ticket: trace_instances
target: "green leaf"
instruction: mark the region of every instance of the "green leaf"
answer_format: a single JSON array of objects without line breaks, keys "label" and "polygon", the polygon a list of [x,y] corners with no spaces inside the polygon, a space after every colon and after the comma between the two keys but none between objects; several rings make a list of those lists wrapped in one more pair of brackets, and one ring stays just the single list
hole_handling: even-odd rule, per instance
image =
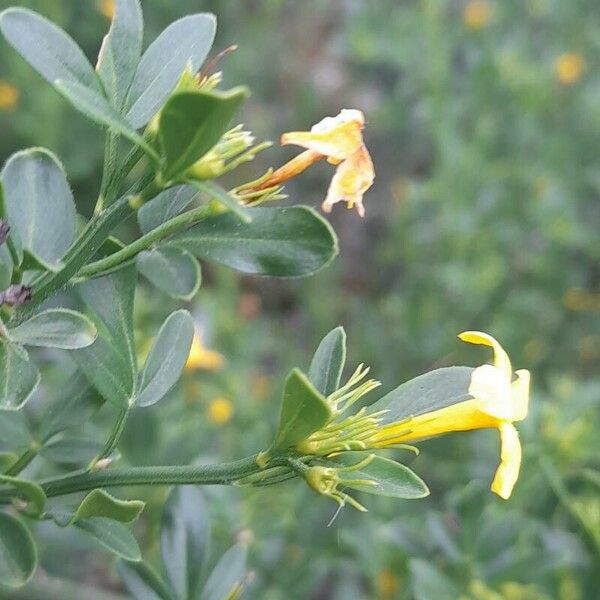
[{"label": "green leaf", "polygon": [[248,223],[252,221],[252,214],[250,210],[242,206],[236,198],[226,190],[211,181],[205,181],[193,180],[189,182],[199,191],[203,192],[209,196],[211,200],[216,200],[225,206],[240,219],[245,223]]},{"label": "green leaf", "polygon": [[255,208],[248,210],[253,222],[243,223],[232,213],[224,213],[203,221],[169,239],[167,243],[183,248],[200,258],[220,263],[245,273],[283,277],[305,276],[314,273],[330,262],[338,252],[336,237],[329,224],[311,209],[300,206],[287,208]]},{"label": "green leaf", "polygon": [[203,495],[199,488],[192,486],[182,486],[173,489],[165,506],[161,523],[161,539],[160,548],[165,571],[172,586],[180,598],[196,598],[202,572],[202,568],[207,559],[210,540],[210,522]]},{"label": "green leaf", "polygon": [[39,453],[50,462],[63,465],[84,465],[89,463],[102,451],[104,444],[96,440],[85,437],[73,436],[53,440],[48,442],[41,447]]},{"label": "green leaf", "polygon": [[4,244],[0,246],[0,289],[3,290],[7,288],[10,284],[13,270],[13,265],[10,253],[7,246]]},{"label": "green leaf", "polygon": [[158,157],[154,149],[138,134],[127,120],[123,117],[110,105],[105,97],[97,94],[92,90],[76,82],[57,80],[55,87],[74,107],[96,123],[107,127],[122,135],[141,148],[151,157],[156,160]]},{"label": "green leaf", "polygon": [[227,92],[198,90],[177,92],[168,99],[160,113],[158,133],[164,158],[162,177],[167,181],[181,177],[192,165],[206,154],[221,138],[228,128],[230,122],[247,96],[246,88],[237,87]]},{"label": "green leaf", "polygon": [[38,434],[39,439],[46,441],[56,434],[70,428],[82,425],[87,422],[104,404],[104,400],[97,391],[90,383],[82,371],[77,370],[61,388],[44,413]]},{"label": "green leaf", "polygon": [[143,55],[137,69],[129,94],[127,120],[137,129],[141,128],[156,114],[176,85],[185,68],[189,65],[193,73],[197,72],[208,54],[214,39],[216,28],[216,18],[207,12],[187,16],[172,23],[156,38]]},{"label": "green leaf", "polygon": [[201,600],[226,600],[236,597],[235,592],[242,588],[246,573],[247,549],[245,545],[240,544],[232,547],[222,556],[208,578],[201,596]]},{"label": "green leaf", "polygon": [[76,213],[73,197],[62,166],[57,158],[49,151],[41,148],[32,148],[14,154],[6,163],[1,173],[4,189],[4,200],[9,222],[17,233],[24,248],[43,263],[56,266],[74,239]]},{"label": "green leaf", "polygon": [[38,368],[30,361],[26,352],[21,348],[5,340],[0,339],[0,409],[9,410],[19,410],[29,399],[38,386],[41,377]]},{"label": "green leaf", "polygon": [[436,568],[424,560],[418,559],[411,559],[409,562],[409,570],[413,592],[415,600],[455,600],[460,597],[459,592],[452,580],[451,580]]},{"label": "green leaf", "polygon": [[172,389],[177,382],[183,370],[189,354],[194,333],[194,323],[189,313],[183,309],[173,313],[165,320],[158,333],[152,348],[147,358],[140,377],[139,392],[136,401],[137,406],[149,406],[159,401]]},{"label": "green leaf", "polygon": [[316,390],[306,376],[298,369],[293,369],[286,379],[284,387],[280,420],[272,451],[281,451],[296,445],[321,428],[329,421],[332,415],[331,409],[322,394]]},{"label": "green leaf", "polygon": [[109,32],[105,37],[98,58],[97,71],[112,104],[119,112],[124,104],[141,57],[143,30],[143,22],[142,11],[138,0],[116,0],[115,10]]},{"label": "green leaf", "polygon": [[430,412],[467,400],[471,397],[468,392],[471,376],[474,369],[470,367],[455,366],[438,369],[424,374],[401,385],[370,406],[369,412],[384,410],[388,411],[382,417],[382,423],[388,423],[400,421],[411,416],[416,416]]},{"label": "green leaf", "polygon": [[107,276],[91,280],[78,286],[79,292],[91,312],[92,319],[98,331],[98,337],[92,345],[73,354],[73,359],[104,398],[119,408],[127,405],[136,393],[137,361],[133,336],[133,304],[136,282],[136,275],[134,267],[126,267]]},{"label": "green leaf", "polygon": [[149,565],[145,561],[133,562],[119,560],[117,564],[119,573],[128,591],[135,600],[178,600],[178,597],[172,592],[159,574]]},{"label": "green leaf", "polygon": [[97,331],[92,321],[84,315],[75,311],[67,309],[49,309],[35,315],[15,328],[9,330],[9,336],[14,341],[26,345],[67,349],[76,349],[86,347],[92,344],[96,337]]},{"label": "green leaf", "polygon": [[[405,499],[413,499],[426,497],[429,493],[429,489],[420,477],[407,467],[395,461],[376,455],[367,465],[357,470],[342,474],[344,478],[350,479],[374,481],[378,486],[367,486],[347,484],[348,487],[372,494]],[[359,452],[344,452],[335,458],[334,463],[346,466],[356,465],[367,457],[369,453]]]},{"label": "green leaf", "polygon": [[20,519],[6,513],[0,512],[0,584],[13,588],[21,587],[32,577],[37,565],[37,553],[34,541],[29,531]]},{"label": "green leaf", "polygon": [[138,500],[127,501],[116,498],[105,491],[101,489],[95,489],[86,496],[80,504],[75,513],[73,519],[73,523],[82,519],[93,517],[105,517],[117,521],[125,523],[130,523],[138,518],[145,506],[145,502]]},{"label": "green leaf", "polygon": [[136,257],[136,264],[138,271],[156,287],[173,298],[185,300],[191,300],[197,292],[201,282],[201,272],[198,260],[185,250],[175,247],[159,247],[150,250],[140,252]]},{"label": "green leaf", "polygon": [[28,427],[28,421],[23,411],[4,411],[0,416],[0,442],[3,448],[8,447],[16,450],[30,446],[31,438]]},{"label": "green leaf", "polygon": [[0,29],[7,40],[23,58],[49,82],[53,84],[59,79],[77,83],[85,86],[99,94],[102,94],[102,86],[92,66],[79,46],[61,29],[53,23],[35,12],[21,8],[10,8],[0,13]]},{"label": "green leaf", "polygon": [[46,501],[46,496],[42,488],[37,483],[30,481],[18,478],[0,474],[0,482],[10,485],[16,490],[20,497],[30,503],[34,510],[34,514],[39,515],[43,513]]},{"label": "green leaf", "polygon": [[138,223],[143,234],[147,233],[174,217],[182,213],[192,202],[198,195],[198,191],[189,185],[183,185],[170,188],[162,192],[145,204],[138,210],[137,215]]},{"label": "green leaf", "polygon": [[103,547],[119,557],[131,561],[137,561],[141,560],[141,554],[138,543],[129,529],[120,523],[105,517],[92,517],[78,520],[74,524],[74,526],[84,531],[92,537]]},{"label": "green leaf", "polygon": [[346,334],[344,328],[340,326],[336,328],[327,334],[320,343],[312,359],[310,366],[308,375],[311,382],[324,396],[328,396],[339,388],[341,375],[344,367],[346,356]]}]

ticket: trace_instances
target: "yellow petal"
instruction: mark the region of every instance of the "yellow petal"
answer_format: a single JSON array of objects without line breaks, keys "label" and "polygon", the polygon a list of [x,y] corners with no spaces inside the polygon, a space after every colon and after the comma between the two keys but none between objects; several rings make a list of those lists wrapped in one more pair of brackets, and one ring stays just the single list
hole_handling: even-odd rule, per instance
[{"label": "yellow petal", "polygon": [[333,205],[340,201],[346,201],[349,208],[356,207],[360,216],[364,217],[364,208],[362,202],[363,195],[372,185],[375,175],[372,161],[365,146],[361,145],[357,151],[339,165],[329,187],[328,193],[322,207],[325,212],[330,212]]},{"label": "yellow petal", "polygon": [[498,368],[504,373],[506,378],[510,381],[512,378],[512,368],[510,360],[507,354],[497,340],[487,333],[476,331],[466,331],[461,333],[458,337],[463,341],[474,344],[480,344],[492,347],[494,354],[494,366]]},{"label": "yellow petal", "polygon": [[480,410],[500,420],[512,421],[514,411],[513,398],[513,394],[510,381],[500,369],[491,365],[483,365],[474,369],[468,390],[469,394],[475,398]]},{"label": "yellow petal", "polygon": [[451,432],[466,431],[485,428],[496,428],[499,424],[498,419],[481,411],[478,402],[472,399],[456,403],[456,404],[411,418],[399,423],[394,423],[383,426],[374,437],[374,447],[383,447],[431,437]]},{"label": "yellow petal", "polygon": [[513,413],[511,421],[520,421],[526,418],[528,411],[529,398],[530,378],[530,371],[523,369],[515,372],[517,378],[512,383]]},{"label": "yellow petal", "polygon": [[490,489],[504,499],[508,499],[518,478],[522,455],[521,446],[518,433],[512,423],[505,422],[500,425],[499,429],[501,438],[501,460]]},{"label": "yellow petal", "polygon": [[334,161],[341,161],[347,159],[363,144],[362,131],[364,124],[364,116],[361,111],[344,109],[335,117],[327,117],[312,127],[310,132],[293,131],[283,134],[281,138],[282,145],[293,144],[316,152]]}]

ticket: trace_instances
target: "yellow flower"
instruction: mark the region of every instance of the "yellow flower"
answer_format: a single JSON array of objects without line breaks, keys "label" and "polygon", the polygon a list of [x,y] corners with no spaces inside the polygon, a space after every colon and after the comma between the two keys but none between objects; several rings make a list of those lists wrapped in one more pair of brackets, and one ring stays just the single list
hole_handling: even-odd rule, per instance
[{"label": "yellow flower", "polygon": [[489,24],[492,16],[492,10],[490,4],[484,0],[473,0],[467,3],[463,11],[463,21],[468,28],[472,30],[480,30]]},{"label": "yellow flower", "polygon": [[557,58],[554,65],[555,75],[558,81],[564,85],[574,85],[581,77],[585,69],[585,60],[581,54],[573,52],[562,54]]},{"label": "yellow flower", "polygon": [[113,17],[115,10],[115,0],[100,0],[98,8],[101,14],[110,19]]},{"label": "yellow flower", "polygon": [[208,349],[204,346],[201,333],[198,329],[194,336],[191,347],[185,367],[186,370],[190,370],[203,369],[213,371],[221,369],[224,363],[224,359],[223,355],[216,351]]},{"label": "yellow flower", "polygon": [[376,580],[376,586],[378,594],[378,597],[383,599],[395,597],[400,590],[400,580],[390,569],[384,569],[377,573]]},{"label": "yellow flower", "polygon": [[491,336],[485,333],[474,331],[460,333],[459,338],[466,342],[493,347],[494,357],[493,365],[483,365],[473,371],[468,391],[471,398],[437,410],[417,416],[400,423],[391,423],[380,428],[373,440],[375,446],[384,447],[426,438],[450,432],[463,431],[485,428],[498,428],[500,435],[501,445],[500,462],[490,489],[503,498],[508,499],[517,480],[521,461],[521,447],[517,431],[513,423],[525,419],[528,411],[530,372],[526,370],[516,370],[514,381],[510,359],[498,342]]},{"label": "yellow flower", "polygon": [[0,80],[0,110],[9,110],[13,108],[17,103],[20,97],[20,93],[18,89],[14,86],[7,82]]},{"label": "yellow flower", "polygon": [[261,190],[277,186],[294,177],[319,160],[326,159],[329,163],[338,166],[331,183],[327,195],[322,207],[325,212],[330,212],[333,205],[338,202],[345,201],[349,208],[356,208],[360,216],[364,216],[363,195],[372,185],[375,175],[372,160],[364,143],[362,133],[365,123],[364,115],[361,111],[354,109],[344,109],[335,117],[326,117],[312,127],[310,131],[296,131],[283,134],[281,138],[282,145],[298,145],[306,150],[275,171],[253,189]]},{"label": "yellow flower", "polygon": [[207,412],[208,418],[213,424],[219,425],[223,425],[230,421],[234,412],[234,408],[232,403],[227,397],[219,396],[210,401]]}]

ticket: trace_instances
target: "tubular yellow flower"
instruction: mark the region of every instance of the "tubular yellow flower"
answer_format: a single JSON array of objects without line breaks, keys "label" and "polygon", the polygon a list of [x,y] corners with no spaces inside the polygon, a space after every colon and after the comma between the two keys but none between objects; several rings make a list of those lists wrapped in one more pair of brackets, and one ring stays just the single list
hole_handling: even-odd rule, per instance
[{"label": "tubular yellow flower", "polygon": [[0,110],[9,110],[15,107],[20,97],[20,93],[18,89],[14,86],[7,82],[0,80]]},{"label": "tubular yellow flower", "polygon": [[214,371],[221,369],[224,363],[224,359],[223,355],[216,351],[208,349],[204,346],[200,330],[196,332],[193,339],[192,344],[185,367],[185,369],[189,371],[198,369],[202,369]]},{"label": "tubular yellow flower", "polygon": [[509,498],[519,475],[521,459],[521,447],[517,431],[512,423],[525,419],[528,410],[530,373],[526,370],[516,370],[514,381],[510,359],[499,343],[491,336],[485,333],[474,331],[460,333],[459,338],[465,342],[490,346],[494,353],[493,365],[483,365],[473,371],[468,391],[470,398],[444,408],[410,418],[400,423],[391,423],[380,428],[372,439],[372,444],[376,447],[386,447],[439,435],[450,432],[463,431],[485,428],[498,428],[500,435],[501,446],[500,461],[491,488],[497,494],[505,499]]},{"label": "tubular yellow flower", "polygon": [[301,173],[318,160],[325,159],[331,164],[336,165],[337,169],[329,188],[327,196],[322,206],[324,212],[330,212],[333,204],[344,200],[350,208],[356,208],[360,216],[364,216],[363,195],[372,185],[375,175],[372,160],[364,143],[362,133],[366,119],[361,111],[354,109],[344,109],[335,117],[326,117],[312,127],[310,131],[295,131],[282,134],[281,145],[296,145],[307,149],[259,183],[255,189],[264,189],[279,185]]},{"label": "tubular yellow flower", "polygon": [[555,74],[558,81],[564,85],[572,85],[579,81],[585,69],[585,60],[581,54],[573,52],[560,55],[556,60],[554,66]]}]

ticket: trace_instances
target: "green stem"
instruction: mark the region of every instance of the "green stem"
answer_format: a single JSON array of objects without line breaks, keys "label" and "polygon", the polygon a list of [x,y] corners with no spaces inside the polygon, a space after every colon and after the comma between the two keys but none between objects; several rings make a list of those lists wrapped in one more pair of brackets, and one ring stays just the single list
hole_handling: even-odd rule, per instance
[{"label": "green stem", "polygon": [[[238,461],[220,464],[191,466],[155,466],[114,469],[84,473],[71,474],[64,476],[39,482],[48,497],[53,497],[100,488],[129,486],[158,485],[225,485],[234,483],[239,480],[262,470],[256,463],[256,455]],[[7,499],[12,494],[11,490],[0,490],[0,501]]]},{"label": "green stem", "polygon": [[[64,265],[59,271],[45,273],[33,283],[31,300],[16,311],[14,318],[16,324],[20,323],[32,314],[38,305],[68,282],[100,247],[115,227],[134,212],[134,208],[130,204],[131,197],[128,193],[92,219],[64,257]],[[140,201],[143,202],[153,197],[158,190],[151,184],[140,193]]]},{"label": "green stem", "polygon": [[12,465],[6,470],[4,474],[10,476],[16,476],[20,474],[33,460],[37,455],[37,448],[29,448],[24,451]]},{"label": "green stem", "polygon": [[115,174],[116,158],[118,147],[119,136],[112,131],[109,130],[106,136],[104,152],[104,165],[100,190],[94,212],[94,214],[100,214],[106,205],[110,203],[107,197],[107,192],[113,179]]},{"label": "green stem", "polygon": [[156,242],[181,230],[189,227],[207,218],[213,214],[213,209],[208,206],[202,206],[184,213],[162,224],[139,238],[129,245],[117,252],[107,257],[84,266],[78,273],[78,277],[93,277],[105,272],[109,271],[131,259],[144,250],[148,248]]},{"label": "green stem", "polygon": [[129,406],[120,410],[119,414],[108,439],[102,451],[93,459],[88,468],[91,470],[98,464],[98,462],[110,455],[116,447],[122,435],[129,413]]}]

